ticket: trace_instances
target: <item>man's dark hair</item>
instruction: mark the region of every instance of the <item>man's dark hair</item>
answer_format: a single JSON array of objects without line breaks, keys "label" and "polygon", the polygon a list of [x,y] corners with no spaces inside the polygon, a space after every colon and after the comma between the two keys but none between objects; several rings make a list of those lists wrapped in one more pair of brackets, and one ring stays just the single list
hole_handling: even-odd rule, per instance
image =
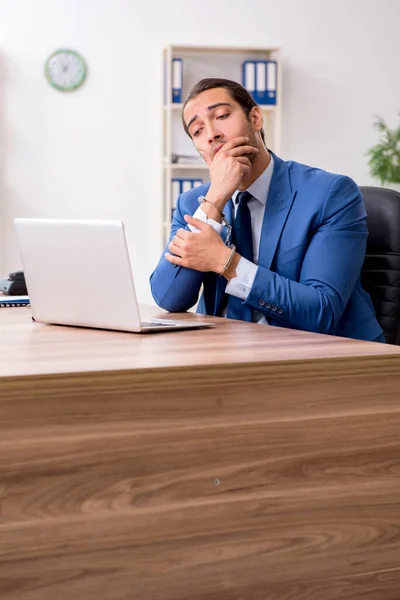
[{"label": "man's dark hair", "polygon": [[[189,101],[205,91],[216,88],[222,88],[226,89],[232,99],[238,103],[242,108],[248,120],[250,120],[249,115],[252,108],[258,106],[257,104],[249,93],[243,86],[236,82],[231,80],[220,78],[206,78],[199,81],[190,91],[184,103],[182,113],[182,121],[185,132],[191,137],[183,117],[183,113],[186,106]],[[262,128],[260,132],[262,140],[265,146],[265,136],[264,131]]]}]

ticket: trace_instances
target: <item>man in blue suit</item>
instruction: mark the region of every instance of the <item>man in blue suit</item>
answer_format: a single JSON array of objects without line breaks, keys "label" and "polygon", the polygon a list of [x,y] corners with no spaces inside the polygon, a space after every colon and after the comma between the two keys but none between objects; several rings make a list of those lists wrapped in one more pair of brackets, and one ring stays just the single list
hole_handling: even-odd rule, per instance
[{"label": "man in blue suit", "polygon": [[158,305],[171,312],[186,311],[196,304],[202,285],[203,293],[196,312],[370,341],[384,341],[382,330],[377,321],[371,299],[361,286],[360,273],[364,258],[368,233],[364,204],[358,187],[350,178],[294,162],[284,162],[265,146],[262,111],[243,87],[235,82],[223,79],[203,79],[192,89],[183,107],[183,126],[209,167],[210,183],[181,194],[177,199],[168,246],[151,277],[152,294]]}]

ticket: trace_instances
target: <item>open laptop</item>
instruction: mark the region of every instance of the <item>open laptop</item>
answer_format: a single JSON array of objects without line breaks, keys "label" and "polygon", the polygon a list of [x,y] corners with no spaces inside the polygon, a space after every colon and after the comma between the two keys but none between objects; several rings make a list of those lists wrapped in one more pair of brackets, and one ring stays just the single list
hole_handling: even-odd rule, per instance
[{"label": "open laptop", "polygon": [[14,220],[22,263],[34,320],[38,322],[143,333],[211,327],[215,325],[202,321],[184,321],[161,319],[143,320],[140,316],[124,229],[123,222],[108,220],[46,219],[18,218]]}]

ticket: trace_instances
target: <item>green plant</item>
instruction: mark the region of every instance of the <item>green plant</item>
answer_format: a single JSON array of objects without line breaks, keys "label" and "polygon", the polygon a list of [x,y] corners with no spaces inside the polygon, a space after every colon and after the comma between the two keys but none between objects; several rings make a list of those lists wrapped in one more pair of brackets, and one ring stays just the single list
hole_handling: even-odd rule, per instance
[{"label": "green plant", "polygon": [[381,117],[375,117],[374,127],[380,132],[380,142],[367,151],[369,158],[369,164],[371,175],[380,180],[381,184],[390,183],[400,183],[400,123],[396,129],[390,129]]}]

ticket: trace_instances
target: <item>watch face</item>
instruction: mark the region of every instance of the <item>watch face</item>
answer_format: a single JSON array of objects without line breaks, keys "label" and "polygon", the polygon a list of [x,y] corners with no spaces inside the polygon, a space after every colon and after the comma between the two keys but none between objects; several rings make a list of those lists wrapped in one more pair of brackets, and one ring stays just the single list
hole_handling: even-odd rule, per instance
[{"label": "watch face", "polygon": [[75,51],[68,49],[61,49],[54,52],[48,59],[45,66],[45,73],[48,80],[52,86],[61,91],[71,91],[76,89],[84,82],[86,75],[86,67],[85,62],[81,56]]}]

